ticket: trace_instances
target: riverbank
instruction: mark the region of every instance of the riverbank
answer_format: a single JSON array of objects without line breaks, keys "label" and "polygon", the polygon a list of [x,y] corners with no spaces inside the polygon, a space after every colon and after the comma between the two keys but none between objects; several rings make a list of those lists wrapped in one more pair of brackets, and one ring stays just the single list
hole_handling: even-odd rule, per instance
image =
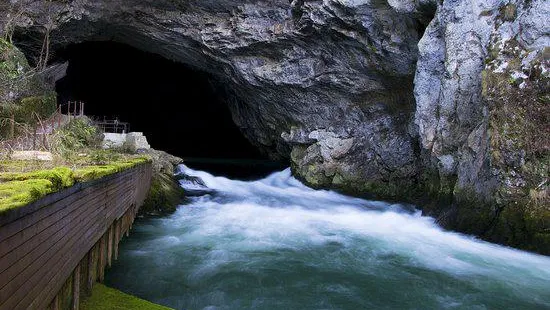
[{"label": "riverbank", "polygon": [[122,292],[99,283],[96,283],[90,296],[84,299],[80,306],[81,310],[136,310],[171,310],[172,308],[161,306]]}]

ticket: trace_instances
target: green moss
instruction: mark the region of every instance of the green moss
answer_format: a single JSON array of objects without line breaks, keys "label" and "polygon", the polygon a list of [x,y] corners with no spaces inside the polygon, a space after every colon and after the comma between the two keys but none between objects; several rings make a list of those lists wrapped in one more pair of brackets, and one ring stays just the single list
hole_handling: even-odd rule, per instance
[{"label": "green moss", "polygon": [[90,297],[85,299],[80,305],[80,309],[85,310],[118,310],[116,309],[125,310],[167,310],[172,309],[155,304],[124,293],[101,284],[95,284]]},{"label": "green moss", "polygon": [[145,163],[151,160],[147,157],[139,157],[132,159],[118,162],[114,162],[110,164],[106,165],[92,166],[85,167],[78,169],[74,172],[74,177],[77,182],[85,182],[100,178],[109,175],[129,169],[137,165]]},{"label": "green moss", "polygon": [[78,182],[85,182],[103,177],[104,176],[116,173],[150,161],[149,157],[139,157],[137,158],[127,159],[107,165],[99,166],[90,166],[73,170],[67,167],[58,167],[48,170],[42,170],[24,173],[8,172],[0,173],[0,214],[8,210],[24,206],[37,200],[49,194],[71,186]]},{"label": "green moss", "polygon": [[[548,126],[550,111],[547,96],[550,79],[542,71],[546,50],[540,51],[530,62],[528,71],[522,63],[528,52],[513,38],[501,45],[499,40],[490,50],[497,51],[493,61],[488,63],[482,75],[483,97],[489,112],[490,161],[491,171],[497,181],[493,196],[498,212],[489,231],[483,237],[487,240],[545,254],[550,254],[550,212],[548,180],[548,173],[550,165],[550,135],[546,134]],[[501,20],[514,20],[517,15],[517,8],[511,3],[500,8]],[[528,78],[515,80],[510,78],[514,72],[523,72]],[[504,62],[508,64],[503,72],[494,69]]]},{"label": "green moss", "polygon": [[73,171],[67,167],[59,167],[49,170],[43,170],[25,173],[0,173],[0,182],[17,181],[21,181],[35,179],[43,179],[48,180],[53,184],[54,189],[58,190],[63,188],[72,186],[74,183]]},{"label": "green moss", "polygon": [[143,206],[140,208],[140,212],[144,214],[164,214],[174,212],[176,209],[177,205],[181,204],[185,196],[185,193],[173,176],[168,174],[159,172],[154,174],[152,178],[151,187]]},{"label": "green moss", "polygon": [[32,180],[14,181],[6,183],[0,183],[0,215],[8,210],[24,206],[35,201],[48,194],[54,192],[54,186],[51,181],[44,179],[30,179]]},{"label": "green moss", "polygon": [[471,188],[459,188],[454,191],[454,199],[453,203],[456,207],[454,214],[453,213],[454,218],[449,224],[447,228],[470,234],[472,234],[483,237],[491,228],[498,216],[499,210],[494,202],[481,199],[481,195]]}]

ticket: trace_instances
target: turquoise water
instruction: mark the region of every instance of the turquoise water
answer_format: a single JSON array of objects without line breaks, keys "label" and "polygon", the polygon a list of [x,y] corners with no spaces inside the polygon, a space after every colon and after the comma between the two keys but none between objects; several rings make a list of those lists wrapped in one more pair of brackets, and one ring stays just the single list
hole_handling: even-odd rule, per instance
[{"label": "turquoise water", "polygon": [[[200,177],[214,193],[194,198],[171,216],[137,221],[130,237],[121,244],[119,260],[107,274],[106,284],[154,302],[178,309],[550,309],[550,257],[540,256],[480,241],[473,238],[440,229],[431,218],[423,217],[410,206],[358,199],[331,192],[310,189],[291,177],[288,169],[257,181],[239,181],[215,176],[181,166],[183,173]],[[182,184],[190,190],[200,185]]]}]

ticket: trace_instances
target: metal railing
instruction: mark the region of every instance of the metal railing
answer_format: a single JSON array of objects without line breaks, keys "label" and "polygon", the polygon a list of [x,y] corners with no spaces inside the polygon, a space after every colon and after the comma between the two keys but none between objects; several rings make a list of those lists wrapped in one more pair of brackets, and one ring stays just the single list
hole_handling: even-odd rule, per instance
[{"label": "metal railing", "polygon": [[[4,138],[0,137],[0,156],[3,150],[50,150],[51,146],[49,140],[54,131],[62,127],[74,119],[84,116],[84,102],[78,101],[70,101],[66,103],[58,105],[54,113],[48,119],[40,119],[37,115],[36,123],[32,126],[20,126],[24,131],[20,133],[17,137]],[[118,117],[110,118],[105,117],[100,118],[91,116],[90,118],[95,126],[105,133],[128,133],[130,130],[130,123],[119,121]],[[19,126],[12,118],[11,127]]]},{"label": "metal railing", "polygon": [[84,111],[85,105],[85,103],[81,101],[69,101],[65,104],[58,105],[59,113],[74,117],[80,116],[84,116],[85,115]]},{"label": "metal railing", "polygon": [[121,121],[117,118],[113,119],[108,119],[104,116],[102,120],[94,119],[93,118],[94,124],[95,126],[99,128],[102,132],[111,133],[128,133],[130,129],[130,124],[127,122],[123,122]]}]

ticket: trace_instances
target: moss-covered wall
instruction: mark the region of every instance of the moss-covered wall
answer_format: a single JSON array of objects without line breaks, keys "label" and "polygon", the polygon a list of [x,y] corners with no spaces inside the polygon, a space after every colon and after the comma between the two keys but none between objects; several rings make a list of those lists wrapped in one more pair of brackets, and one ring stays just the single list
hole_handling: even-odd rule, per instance
[{"label": "moss-covered wall", "polygon": [[[491,47],[490,54],[483,76],[483,95],[489,111],[490,150],[491,171],[498,181],[494,199],[498,209],[498,215],[492,228],[488,233],[490,240],[550,255],[550,181],[549,177],[550,165],[550,79],[548,71],[550,56],[550,47],[539,50],[531,50],[524,48],[520,42],[513,38],[506,40],[495,40]],[[503,8],[503,17],[514,18],[513,8]]]}]

